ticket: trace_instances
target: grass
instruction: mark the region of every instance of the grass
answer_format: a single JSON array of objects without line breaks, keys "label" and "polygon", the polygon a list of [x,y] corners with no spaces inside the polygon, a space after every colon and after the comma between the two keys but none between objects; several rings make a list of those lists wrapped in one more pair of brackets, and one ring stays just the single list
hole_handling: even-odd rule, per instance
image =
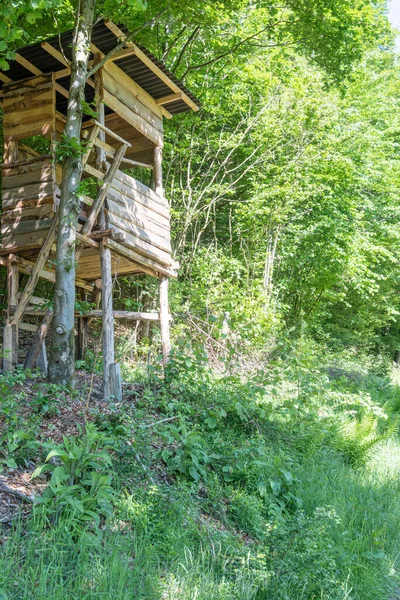
[{"label": "grass", "polygon": [[[214,375],[205,363],[183,355],[176,355],[164,382],[156,372],[132,389],[129,399],[106,414],[92,413],[93,422],[114,441],[113,462],[113,483],[116,493],[113,515],[96,530],[91,523],[78,534],[67,519],[52,527],[43,516],[15,523],[12,530],[5,530],[6,539],[0,557],[0,599],[43,599],[188,600],[391,600],[399,583],[398,573],[400,498],[400,444],[395,426],[398,407],[398,388],[384,373],[377,374],[366,368],[356,377],[327,378],[323,369],[302,366],[302,376],[279,365],[262,384]],[[374,420],[376,443],[363,447],[363,425],[350,435],[346,426],[354,421],[362,424],[367,417]]]}]

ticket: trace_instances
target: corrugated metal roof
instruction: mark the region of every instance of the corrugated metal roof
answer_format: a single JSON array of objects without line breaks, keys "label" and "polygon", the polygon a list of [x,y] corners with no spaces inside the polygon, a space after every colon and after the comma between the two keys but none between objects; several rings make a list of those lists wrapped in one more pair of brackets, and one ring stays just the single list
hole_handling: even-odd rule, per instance
[{"label": "corrugated metal roof", "polygon": [[[131,55],[117,61],[116,64],[151,96],[156,99],[169,95],[174,91],[155,73],[135,55]],[[41,43],[37,43],[18,50],[19,54],[43,72],[48,73],[59,70],[63,68],[60,62],[41,47]],[[100,22],[94,26],[92,34],[92,41],[105,55],[116,46],[116,37],[104,23]],[[167,69],[165,65],[140,44],[136,44],[141,51],[185,94],[198,106],[200,106],[198,99]],[[46,40],[46,41],[58,50],[63,52],[67,58],[71,59],[72,30]],[[18,81],[33,76],[31,72],[14,60],[10,62],[10,69],[6,71],[0,71],[14,81]],[[192,110],[184,100],[180,99],[166,105],[166,109],[173,115]],[[57,110],[66,115],[67,99],[57,93]],[[86,85],[86,102],[93,101],[94,91],[92,87]],[[69,77],[59,80],[60,84],[68,89],[69,83]],[[128,34],[128,30],[120,25],[121,30]]]}]

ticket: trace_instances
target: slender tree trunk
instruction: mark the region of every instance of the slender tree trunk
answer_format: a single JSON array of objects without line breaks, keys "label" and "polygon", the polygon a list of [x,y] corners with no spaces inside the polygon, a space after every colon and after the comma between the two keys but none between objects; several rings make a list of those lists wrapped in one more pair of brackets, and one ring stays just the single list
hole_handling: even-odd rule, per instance
[{"label": "slender tree trunk", "polygon": [[[76,230],[79,212],[79,203],[77,191],[82,175],[82,156],[78,153],[73,156],[67,157],[63,164],[63,171],[59,212],[59,224],[57,238],[56,265],[56,277],[52,342],[49,367],[49,380],[59,384],[73,385],[74,380],[75,345],[74,330],[75,278],[76,271],[75,262],[75,248]],[[69,94],[67,118],[64,135],[66,139],[80,141],[84,94],[93,21],[95,0],[79,0],[72,50],[71,81]]]}]

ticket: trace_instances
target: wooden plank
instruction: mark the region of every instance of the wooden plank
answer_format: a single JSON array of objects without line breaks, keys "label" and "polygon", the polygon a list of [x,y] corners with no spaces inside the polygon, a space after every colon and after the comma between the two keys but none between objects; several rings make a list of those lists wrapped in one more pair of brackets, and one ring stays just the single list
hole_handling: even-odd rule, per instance
[{"label": "wooden plank", "polygon": [[[147,210],[149,214],[153,212],[153,221],[157,221],[159,215],[161,219],[169,222],[169,211],[165,208],[132,189],[128,188],[122,184],[118,183],[117,184],[114,179],[113,183],[108,192],[108,198],[122,205],[131,206],[135,208]],[[116,189],[115,185],[118,185],[118,189]]]},{"label": "wooden plank", "polygon": [[124,256],[125,256],[136,263],[150,269],[151,270],[156,273],[159,272],[167,275],[170,277],[177,277],[177,273],[175,272],[173,268],[168,268],[158,264],[158,263],[141,255],[133,250],[129,249],[114,241],[109,239],[105,239],[103,243],[110,248],[115,252]]},{"label": "wooden plank", "polygon": [[160,235],[162,237],[170,238],[170,224],[168,219],[138,204],[133,202],[127,197],[125,203],[116,202],[109,197],[107,199],[107,207],[109,212],[117,216],[127,220],[135,224],[144,228],[148,227],[150,231]]},{"label": "wooden plank", "polygon": [[154,127],[137,114],[130,108],[123,103],[117,98],[111,94],[106,90],[104,90],[104,103],[108,106],[146,137],[158,145],[163,146],[163,135]]},{"label": "wooden plank", "polygon": [[2,214],[1,218],[1,222],[7,224],[10,222],[17,224],[23,221],[32,220],[33,218],[40,219],[46,216],[50,218],[54,215],[54,208],[52,203],[46,204],[37,207],[24,207],[12,209],[6,211]]},{"label": "wooden plank", "polygon": [[[19,256],[17,258],[18,268],[20,272],[31,275],[35,267],[36,262],[29,261]],[[41,269],[39,273],[39,278],[55,283],[55,272],[47,269]],[[76,286],[84,289],[91,292],[93,289],[93,284],[80,278],[76,278],[75,282]],[[29,302],[32,300],[30,298]],[[28,311],[26,308],[27,312],[32,312]]]},{"label": "wooden plank", "polygon": [[12,173],[8,173],[9,170],[13,170],[30,164],[37,161],[50,159],[52,158],[51,154],[42,155],[38,155],[35,151],[19,141],[19,149],[21,150],[28,151],[33,155],[29,158],[25,158],[19,161],[13,161],[10,163],[5,164],[1,164],[0,167],[7,177],[8,175]]},{"label": "wooden plank", "polygon": [[44,243],[47,230],[42,230],[42,231],[26,233],[17,236],[13,234],[5,235],[2,236],[1,248],[0,253],[7,253],[11,251],[15,253],[27,250],[40,248]]},{"label": "wooden plank", "polygon": [[118,150],[115,155],[114,160],[109,169],[104,179],[94,203],[92,207],[92,210],[83,228],[82,233],[86,234],[90,233],[97,219],[99,213],[104,203],[109,188],[119,166],[127,147],[127,144],[123,144]]},{"label": "wooden plank", "polygon": [[5,169],[3,170],[2,189],[6,190],[23,186],[35,183],[52,181],[52,165],[50,160],[45,161],[35,161],[27,165],[20,167],[16,167]]},{"label": "wooden plank", "polygon": [[47,196],[38,199],[22,200],[18,201],[10,207],[3,207],[3,218],[7,219],[7,215],[15,211],[27,209],[32,208],[39,208],[46,205],[50,205],[54,207],[54,200],[53,196]]},{"label": "wooden plank", "polygon": [[119,85],[124,87],[131,96],[141,102],[141,104],[148,108],[157,116],[161,119],[164,113],[163,109],[156,102],[153,97],[149,94],[120,68],[115,64],[110,61],[103,66],[103,72],[106,73],[114,79]]},{"label": "wooden plank", "polygon": [[136,179],[126,174],[121,171],[118,171],[115,176],[116,183],[117,182],[123,183],[126,186],[128,190],[132,190],[139,193],[144,196],[163,207],[169,209],[168,203],[164,196],[157,195],[154,191],[147,186],[143,184]]},{"label": "wooden plank", "polygon": [[104,89],[117,98],[125,105],[133,111],[162,134],[163,134],[163,128],[162,115],[159,114],[159,110],[155,111],[147,105],[143,104],[138,97],[133,96],[128,89],[126,89],[124,85],[126,76],[124,77],[120,76],[119,81],[115,79],[106,66],[103,70],[103,75]]},{"label": "wooden plank", "polygon": [[4,97],[4,108],[7,113],[6,115],[7,119],[11,119],[13,115],[17,115],[29,109],[39,108],[51,104],[53,95],[53,91],[51,85],[46,85],[46,87],[40,91],[35,90],[31,91],[27,91],[23,94]]},{"label": "wooden plank", "polygon": [[[108,219],[110,224],[126,232],[133,234],[138,238],[150,244],[156,248],[158,248],[170,254],[172,252],[171,245],[169,240],[151,232],[149,228],[143,228],[136,225],[109,212]],[[125,237],[125,243],[128,238]]]},{"label": "wooden plank", "polygon": [[41,75],[43,74],[41,70],[34,65],[28,60],[22,56],[18,53],[16,53],[15,56],[15,60],[20,64],[26,69],[31,72],[35,75]]},{"label": "wooden plank", "polygon": [[35,333],[39,328],[39,326],[35,324],[20,322],[18,325],[18,329],[25,331],[31,332]]},{"label": "wooden plank", "polygon": [[154,101],[159,105],[164,105],[178,100],[182,98],[182,94],[181,92],[177,92],[177,93],[170,94],[157,99]]},{"label": "wooden plank", "polygon": [[[180,92],[182,95],[182,100],[195,111],[199,110],[199,108],[194,101],[189,98],[179,87],[179,86],[170,79],[168,75],[163,72],[151,59],[132,42],[128,42],[127,45],[134,49],[136,56],[165,83],[172,91],[176,93]],[[115,24],[110,21],[106,21],[105,24],[116,36],[116,30],[120,31],[118,37],[123,40],[127,37]]]},{"label": "wooden plank", "polygon": [[14,81],[7,84],[3,87],[3,95],[4,99],[13,97],[14,96],[21,96],[27,93],[38,93],[47,88],[51,87],[53,78],[52,73],[23,79],[16,82]]},{"label": "wooden plank", "polygon": [[19,201],[38,199],[53,195],[54,189],[54,185],[52,180],[43,182],[25,185],[10,189],[5,189],[3,192],[3,207],[6,208],[11,207]]},{"label": "wooden plank", "polygon": [[122,230],[125,240],[122,244],[132,249],[138,253],[164,266],[170,267],[172,262],[171,257],[171,253],[160,249],[154,246],[150,243],[142,240],[135,235]]},{"label": "wooden plank", "polygon": [[45,136],[52,132],[54,128],[53,125],[53,115],[47,112],[43,115],[43,119],[38,119],[34,121],[30,121],[18,125],[4,126],[4,136],[5,140],[18,139],[31,137],[35,135],[41,135]]}]

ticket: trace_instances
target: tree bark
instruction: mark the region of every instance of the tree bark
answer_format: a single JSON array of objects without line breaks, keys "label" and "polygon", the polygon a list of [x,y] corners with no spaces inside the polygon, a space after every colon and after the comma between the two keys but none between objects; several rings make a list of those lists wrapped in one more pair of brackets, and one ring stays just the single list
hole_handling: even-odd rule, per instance
[{"label": "tree bark", "polygon": [[[49,367],[49,378],[52,382],[65,385],[73,385],[75,373],[74,365],[75,359],[74,320],[75,290],[75,248],[76,232],[79,210],[79,201],[77,193],[83,170],[81,153],[77,152],[64,160],[59,211],[59,224],[57,236],[55,296],[51,351]],[[79,0],[72,50],[71,79],[68,102],[68,109],[64,136],[66,143],[70,140],[80,141],[85,86],[94,13],[95,0]]]}]

